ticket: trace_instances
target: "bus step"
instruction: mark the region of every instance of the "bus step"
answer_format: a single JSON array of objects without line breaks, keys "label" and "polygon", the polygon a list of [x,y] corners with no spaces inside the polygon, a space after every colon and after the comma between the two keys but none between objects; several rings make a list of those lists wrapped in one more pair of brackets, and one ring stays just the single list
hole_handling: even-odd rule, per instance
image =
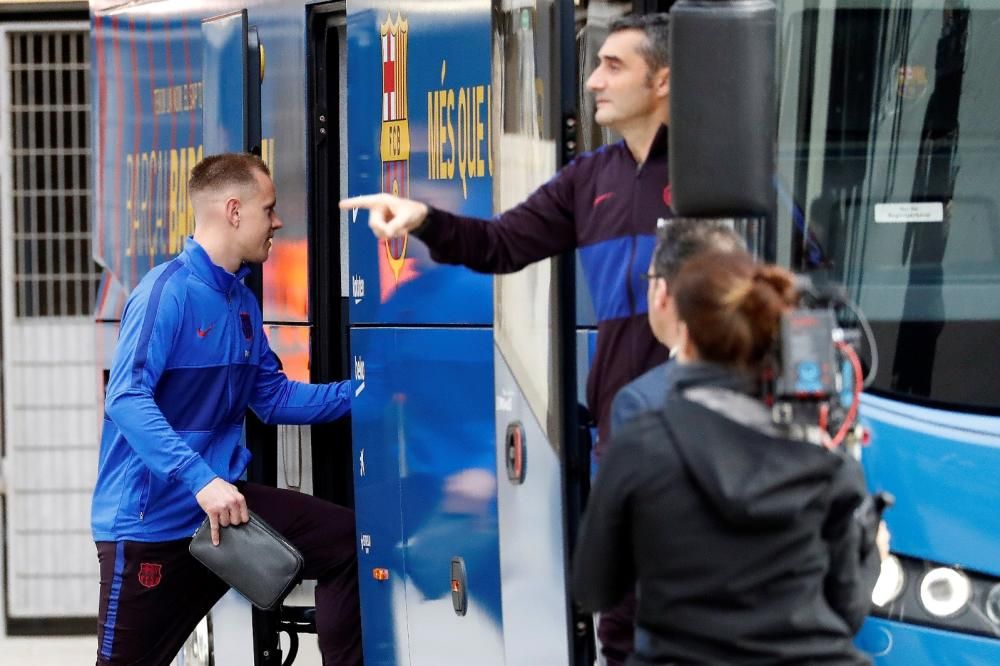
[{"label": "bus step", "polygon": [[282,605],[280,609],[280,631],[286,631],[290,633],[301,633],[316,634],[315,616],[316,612],[315,607],[311,606],[288,606]]}]

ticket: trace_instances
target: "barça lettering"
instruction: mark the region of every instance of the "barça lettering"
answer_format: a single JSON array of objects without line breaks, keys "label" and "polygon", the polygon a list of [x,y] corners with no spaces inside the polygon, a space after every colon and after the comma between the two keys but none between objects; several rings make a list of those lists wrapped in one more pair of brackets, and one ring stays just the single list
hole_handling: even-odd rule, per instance
[{"label": "bar\u00e7a lettering", "polygon": [[[180,253],[187,236],[194,232],[194,215],[188,198],[187,185],[191,170],[203,157],[203,147],[199,145],[166,150],[155,150],[125,155],[125,169],[126,215],[124,257],[147,257],[152,262]],[[274,139],[265,139],[262,144],[262,157],[273,171]]]}]

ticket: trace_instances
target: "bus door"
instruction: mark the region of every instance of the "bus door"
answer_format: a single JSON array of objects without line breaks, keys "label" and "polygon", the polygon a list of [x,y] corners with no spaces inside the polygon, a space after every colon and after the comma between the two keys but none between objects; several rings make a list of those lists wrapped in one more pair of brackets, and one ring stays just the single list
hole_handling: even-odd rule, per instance
[{"label": "bus door", "polygon": [[[310,6],[307,21],[308,47],[307,100],[308,170],[309,318],[312,329],[309,360],[310,381],[318,383],[348,379],[350,375],[350,353],[348,337],[348,295],[350,290],[347,254],[348,213],[339,211],[336,204],[347,192],[347,161],[342,147],[346,144],[347,129],[346,116],[346,24],[345,1]],[[332,423],[311,426],[312,451],[301,451],[300,456],[311,455],[312,474],[303,468],[303,484],[312,482],[312,494],[348,507],[354,504],[351,465],[351,421],[346,417]],[[296,488],[290,471],[296,466],[286,442],[281,441],[281,480]]]},{"label": "bus door", "polygon": [[[384,242],[371,236],[366,210],[350,211],[345,220],[349,241],[350,364],[353,377],[352,442],[362,628],[365,664],[413,664],[498,666],[504,663],[497,521],[492,328],[492,278],[458,266],[434,263],[426,246],[416,236]],[[466,216],[489,217],[493,211],[493,180],[500,166],[493,158],[491,113],[491,2],[484,0],[450,3],[443,12],[439,3],[356,0],[347,5],[347,75],[350,98],[340,122],[346,119],[347,195],[392,191]],[[332,126],[320,124],[322,98],[317,94],[312,125],[331,136]]]},{"label": "bus door", "polygon": [[[203,91],[203,147],[205,156],[227,152],[252,152],[260,156],[261,150],[260,90],[261,66],[260,49],[255,27],[249,27],[246,9],[202,21],[203,49],[202,71]],[[275,485],[274,458],[273,435],[268,437],[252,414],[248,414],[247,434],[248,445],[255,455],[248,474],[251,480]],[[246,282],[262,304],[262,279],[260,266],[254,266]]]},{"label": "bus door", "polygon": [[[205,156],[227,152],[250,152],[261,155],[261,99],[260,90],[262,59],[256,28],[249,25],[246,9],[202,20],[203,148]],[[217,665],[281,663],[278,645],[277,616],[253,609],[234,592],[229,592],[202,623],[186,644],[180,657],[203,653],[207,647]],[[248,410],[245,427],[247,447],[253,452],[253,459],[247,471],[247,480],[276,486],[276,428],[263,424]],[[262,274],[260,266],[254,266],[246,282],[262,304]],[[211,624],[236,629],[232,631],[208,631]],[[254,639],[252,644],[245,640],[245,631],[252,625]]]},{"label": "bus door", "polygon": [[[588,664],[589,624],[586,618],[574,616],[568,592],[569,558],[580,501],[575,480],[589,477],[588,455],[578,447],[575,343],[574,260],[572,255],[535,264],[513,275],[494,278],[494,346],[500,557],[505,657],[507,663]],[[493,87],[496,160],[503,166],[494,176],[494,208],[498,212],[515,206],[573,156],[575,145],[576,71],[572,4],[549,0],[525,1],[493,0]]]}]

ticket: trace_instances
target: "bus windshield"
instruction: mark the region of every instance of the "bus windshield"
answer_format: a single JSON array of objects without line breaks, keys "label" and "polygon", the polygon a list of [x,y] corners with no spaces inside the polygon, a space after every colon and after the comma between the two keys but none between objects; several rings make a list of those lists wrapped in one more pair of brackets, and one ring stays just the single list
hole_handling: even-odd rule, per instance
[{"label": "bus windshield", "polygon": [[1000,67],[1000,9],[986,0],[920,0],[906,3],[884,0],[784,3],[781,24],[779,151],[779,258],[798,270],[817,272],[844,285],[873,324],[879,363],[872,390],[892,397],[940,407],[988,413],[1000,412],[1000,305],[1000,89],[995,80]]}]

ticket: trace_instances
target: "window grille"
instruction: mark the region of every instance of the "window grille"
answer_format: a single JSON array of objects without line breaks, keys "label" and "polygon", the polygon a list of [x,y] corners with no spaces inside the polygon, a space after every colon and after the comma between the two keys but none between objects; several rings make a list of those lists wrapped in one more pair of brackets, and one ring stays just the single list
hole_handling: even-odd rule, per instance
[{"label": "window grille", "polygon": [[100,271],[92,257],[89,200],[90,115],[89,92],[89,37],[86,31],[32,32],[7,32],[11,102],[9,109],[12,132],[11,156],[12,170],[15,316],[22,317],[76,316],[93,314]]},{"label": "window grille", "polygon": [[97,468],[101,400],[94,311],[99,275],[91,251],[89,174],[90,136],[88,24],[84,22],[23,22],[0,25],[0,310],[0,353],[3,396],[0,425],[6,482],[4,522],[4,607],[8,630],[25,631],[56,618],[74,620],[92,617],[97,607],[96,566],[87,510]]}]

